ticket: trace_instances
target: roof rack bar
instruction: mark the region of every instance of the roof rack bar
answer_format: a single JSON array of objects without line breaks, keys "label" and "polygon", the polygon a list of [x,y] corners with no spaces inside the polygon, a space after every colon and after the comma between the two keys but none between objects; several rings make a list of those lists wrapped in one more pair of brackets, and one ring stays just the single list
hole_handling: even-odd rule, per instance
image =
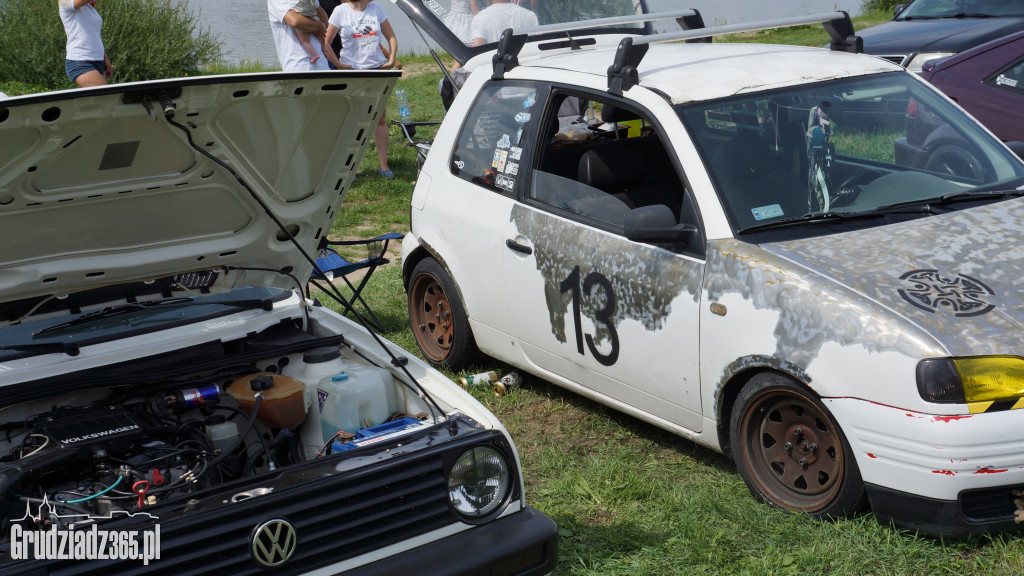
[{"label": "roof rack bar", "polygon": [[666,11],[626,16],[611,17],[572,22],[558,23],[518,30],[519,33],[540,34],[551,32],[559,32],[596,27],[666,20],[688,18],[700,14],[695,9]]},{"label": "roof rack bar", "polygon": [[[633,38],[633,44],[643,44],[684,40],[713,36],[813,24],[821,24],[826,23],[826,30],[830,30],[828,24],[832,24],[837,33],[853,31],[852,22],[847,27],[844,21],[849,21],[849,13],[842,11],[822,13],[803,16],[719,26],[679,32],[657,34]],[[844,35],[843,42],[853,41]],[[829,31],[833,39],[833,46],[835,46],[835,36]]]}]

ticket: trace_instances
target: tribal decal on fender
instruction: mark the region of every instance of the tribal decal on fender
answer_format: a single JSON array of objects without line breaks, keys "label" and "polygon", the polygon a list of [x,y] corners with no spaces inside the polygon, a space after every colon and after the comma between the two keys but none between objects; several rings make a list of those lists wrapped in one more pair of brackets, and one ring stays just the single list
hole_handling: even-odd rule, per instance
[{"label": "tribal decal on fender", "polygon": [[936,270],[916,270],[905,273],[899,278],[911,286],[897,290],[901,297],[914,306],[933,314],[942,307],[953,312],[956,317],[969,317],[983,315],[995,309],[995,305],[985,301],[984,296],[994,296],[995,294],[988,286],[976,279],[960,274],[953,278],[944,277]]}]

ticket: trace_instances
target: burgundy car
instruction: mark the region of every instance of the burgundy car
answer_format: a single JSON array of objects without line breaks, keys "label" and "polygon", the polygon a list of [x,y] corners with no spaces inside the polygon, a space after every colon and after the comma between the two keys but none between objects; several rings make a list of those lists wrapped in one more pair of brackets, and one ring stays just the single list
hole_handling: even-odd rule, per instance
[{"label": "burgundy car", "polygon": [[1004,141],[1024,141],[1024,31],[984,44],[946,59],[926,63],[922,70],[922,76],[950,97]]}]

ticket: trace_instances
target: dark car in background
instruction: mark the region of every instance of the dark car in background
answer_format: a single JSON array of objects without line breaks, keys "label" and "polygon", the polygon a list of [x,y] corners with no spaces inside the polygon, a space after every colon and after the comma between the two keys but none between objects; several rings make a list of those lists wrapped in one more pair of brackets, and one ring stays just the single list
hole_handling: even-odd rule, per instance
[{"label": "dark car in background", "polygon": [[1024,31],[990,42],[947,59],[930,62],[923,67],[922,76],[968,111],[1004,141],[1024,141]]},{"label": "dark car in background", "polygon": [[996,39],[1024,30],[1024,0],[914,0],[896,7],[893,21],[862,30],[858,33],[863,39],[865,52],[896,62],[914,72],[920,72],[924,64],[930,60],[951,56]]}]

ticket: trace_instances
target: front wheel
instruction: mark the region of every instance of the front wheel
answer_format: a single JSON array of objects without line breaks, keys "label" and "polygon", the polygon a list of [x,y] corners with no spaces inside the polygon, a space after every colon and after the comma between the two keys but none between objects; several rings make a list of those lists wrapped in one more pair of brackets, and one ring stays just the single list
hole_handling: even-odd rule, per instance
[{"label": "front wheel", "polygon": [[731,448],[739,470],[748,487],[758,499],[783,509],[806,513],[819,518],[847,516],[863,509],[865,501],[863,482],[848,442],[832,416],[815,396],[790,378],[772,373],[763,373],[752,378],[741,391],[732,410],[731,421]]},{"label": "front wheel", "polygon": [[432,258],[426,258],[417,264],[412,273],[408,293],[408,301],[410,324],[418,346],[428,361],[435,367],[445,367],[457,371],[468,365],[476,354],[476,348],[469,324],[468,318],[453,281],[437,261]]}]

